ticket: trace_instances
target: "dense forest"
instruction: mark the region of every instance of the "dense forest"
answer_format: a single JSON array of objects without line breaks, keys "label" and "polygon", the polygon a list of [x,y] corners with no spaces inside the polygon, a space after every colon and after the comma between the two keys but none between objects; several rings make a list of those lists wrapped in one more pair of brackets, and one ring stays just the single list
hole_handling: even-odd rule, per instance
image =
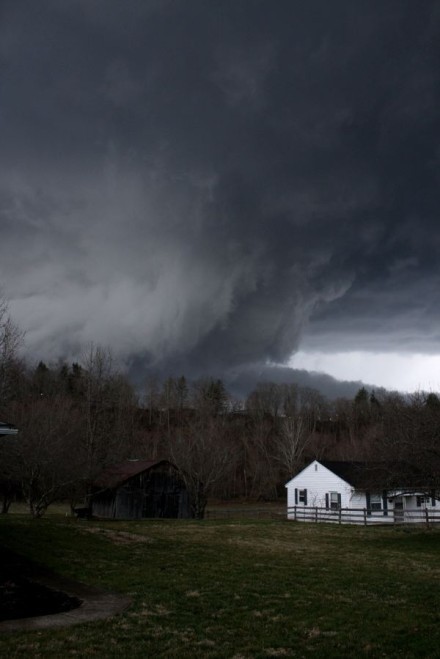
[{"label": "dense forest", "polygon": [[390,465],[390,476],[396,479],[413,471],[429,490],[440,489],[440,400],[437,394],[420,392],[410,395],[360,390],[353,400],[327,400],[317,391],[292,384],[259,383],[244,401],[233,399],[220,379],[213,377],[190,382],[182,375],[162,380],[152,375],[147,377],[142,391],[135,391],[125,375],[116,366],[110,351],[99,346],[90,346],[80,363],[30,364],[19,355],[22,335],[9,316],[7,303],[0,304],[0,420],[14,423],[19,429],[19,436],[2,438],[0,444],[0,481],[1,511],[6,514],[12,501],[19,498],[27,502],[32,515],[41,516],[53,501],[68,500],[73,507],[86,500],[92,483],[105,466],[128,458],[147,459],[168,458],[182,471],[192,498],[194,515],[202,518],[208,497],[232,499],[272,500],[284,495],[284,482],[311,459],[380,461]]}]

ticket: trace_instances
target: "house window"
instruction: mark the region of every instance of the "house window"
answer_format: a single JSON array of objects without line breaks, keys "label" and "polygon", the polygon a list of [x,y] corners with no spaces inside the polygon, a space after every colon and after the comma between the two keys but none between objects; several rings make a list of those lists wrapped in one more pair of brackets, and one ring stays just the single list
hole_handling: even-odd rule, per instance
[{"label": "house window", "polygon": [[340,507],[340,500],[339,493],[337,492],[330,492],[330,509],[334,510],[338,510]]},{"label": "house window", "polygon": [[299,490],[299,503],[301,503],[305,505],[307,504],[307,490],[305,489],[301,489],[303,490]]},{"label": "house window", "polygon": [[382,508],[382,499],[381,495],[377,494],[371,494],[370,497],[370,509],[373,510],[381,510]]},{"label": "house window", "polygon": [[431,497],[425,496],[417,496],[417,507],[429,507],[431,503]]},{"label": "house window", "polygon": [[298,505],[298,503],[302,504],[307,507],[307,489],[299,489],[295,488],[295,505]]}]

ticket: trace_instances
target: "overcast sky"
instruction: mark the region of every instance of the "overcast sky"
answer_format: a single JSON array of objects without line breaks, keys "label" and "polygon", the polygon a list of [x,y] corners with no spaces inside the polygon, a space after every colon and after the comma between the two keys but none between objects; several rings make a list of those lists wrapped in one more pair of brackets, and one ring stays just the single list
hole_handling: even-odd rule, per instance
[{"label": "overcast sky", "polygon": [[[271,374],[276,364],[326,372],[344,380],[359,380],[396,389],[440,389],[440,229],[439,220],[440,110],[440,3],[427,0],[309,0],[0,0],[0,282],[15,319],[26,332],[26,349],[33,359],[76,359],[90,342],[108,345],[139,379],[152,368],[166,374],[195,376],[204,373],[228,379]],[[287,378],[296,372],[280,369]]]}]

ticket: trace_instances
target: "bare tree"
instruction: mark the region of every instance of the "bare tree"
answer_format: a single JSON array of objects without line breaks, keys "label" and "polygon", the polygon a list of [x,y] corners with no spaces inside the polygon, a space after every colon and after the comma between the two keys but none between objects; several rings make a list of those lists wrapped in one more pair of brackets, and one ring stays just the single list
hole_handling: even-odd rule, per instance
[{"label": "bare tree", "polygon": [[314,431],[316,429],[319,422],[328,417],[329,413],[329,409],[328,402],[322,394],[313,388],[305,387],[299,388],[300,400],[299,411],[310,431]]},{"label": "bare tree", "polygon": [[9,307],[5,298],[0,295],[0,406],[4,406],[11,397],[13,392],[14,371],[16,370],[18,359],[18,351],[23,342],[24,334],[13,321],[9,313]]},{"label": "bare tree", "polygon": [[79,449],[85,456],[86,474],[87,482],[91,482],[106,464],[125,458],[130,452],[134,431],[134,413],[137,403],[131,386],[115,366],[111,352],[103,347],[91,345],[85,357],[82,368],[82,399],[80,405],[82,413],[84,428],[80,438]]},{"label": "bare tree", "polygon": [[246,410],[255,415],[269,415],[276,418],[282,410],[283,406],[283,401],[284,395],[283,386],[272,382],[259,382],[246,401]]},{"label": "bare tree", "polygon": [[149,427],[152,427],[153,419],[158,410],[160,402],[159,381],[158,376],[153,374],[148,377],[145,384],[144,399],[144,403],[148,410]]},{"label": "bare tree", "polygon": [[170,458],[182,473],[190,498],[192,512],[194,517],[200,519],[204,517],[208,496],[217,483],[235,469],[235,456],[233,451],[227,443],[225,424],[221,418],[199,416],[196,420],[187,423],[185,427],[180,429],[170,441],[169,448]]},{"label": "bare tree", "polygon": [[285,471],[290,475],[294,475],[300,465],[302,464],[304,456],[313,436],[312,429],[304,416],[296,415],[297,416],[282,418],[275,442],[276,456]]},{"label": "bare tree", "polygon": [[275,452],[274,441],[276,434],[276,425],[273,417],[266,415],[262,416],[258,412],[250,418],[246,428],[241,437],[243,449],[242,471],[243,475],[244,495],[251,498],[262,499],[271,499],[276,498],[276,488],[279,477],[279,465],[273,456]]},{"label": "bare tree", "polygon": [[194,382],[192,386],[191,397],[191,403],[193,408],[197,411],[199,415],[203,415],[214,416],[222,414],[228,411],[230,397],[221,379],[205,378]]},{"label": "bare tree", "polygon": [[376,440],[377,452],[382,458],[394,464],[393,469],[397,478],[401,477],[401,481],[414,479],[427,490],[436,491],[440,497],[440,405],[436,395],[418,392],[408,397],[397,394],[390,394],[384,397],[382,404],[382,429]]},{"label": "bare tree", "polygon": [[11,456],[10,471],[10,480],[21,483],[21,490],[29,506],[31,514],[36,517],[42,516],[49,505],[65,494],[65,489],[82,479],[84,472],[77,449],[77,439],[81,423],[78,412],[69,399],[61,396],[52,398],[35,398],[24,404],[18,404],[14,407],[20,431],[20,439],[16,442]]}]

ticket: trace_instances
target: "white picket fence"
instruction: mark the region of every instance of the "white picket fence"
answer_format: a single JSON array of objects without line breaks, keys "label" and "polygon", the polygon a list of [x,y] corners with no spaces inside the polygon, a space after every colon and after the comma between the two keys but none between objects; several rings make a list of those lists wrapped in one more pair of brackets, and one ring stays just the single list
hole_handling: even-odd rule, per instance
[{"label": "white picket fence", "polygon": [[433,508],[390,509],[386,510],[351,508],[329,509],[322,507],[293,506],[287,508],[287,520],[321,523],[319,522],[346,524],[358,524],[366,526],[372,524],[398,524],[415,523],[424,524],[429,527],[434,524],[440,524],[440,506]]}]

